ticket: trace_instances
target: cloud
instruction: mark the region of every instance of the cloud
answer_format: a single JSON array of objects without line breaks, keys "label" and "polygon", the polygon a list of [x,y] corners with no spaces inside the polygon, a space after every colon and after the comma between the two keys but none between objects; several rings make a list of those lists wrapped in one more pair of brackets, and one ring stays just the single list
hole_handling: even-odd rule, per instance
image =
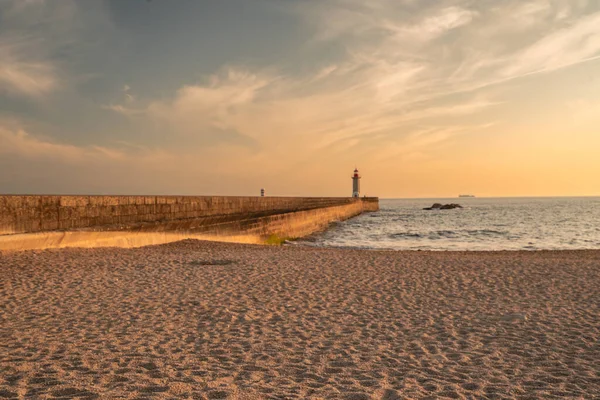
[{"label": "cloud", "polygon": [[[105,165],[162,162],[165,169],[179,169],[193,177],[202,169],[232,177],[238,171],[259,176],[290,176],[297,168],[318,173],[319,165],[365,162],[393,164],[394,157],[424,159],[468,133],[484,132],[490,125],[510,114],[513,93],[502,83],[580,63],[600,56],[600,13],[584,0],[427,1],[409,0],[325,0],[277,3],[301,18],[295,34],[302,35],[302,45],[289,49],[293,56],[281,51],[260,60],[237,59],[202,70],[207,65],[190,56],[191,64],[198,62],[198,71],[191,72],[175,63],[184,61],[173,58],[154,69],[137,64],[138,55],[105,66],[140,69],[101,78],[105,86],[81,88],[89,113],[80,113],[91,126],[97,118],[105,118],[93,135],[81,134],[83,143],[100,143],[104,146],[68,145],[69,140],[59,140],[61,124],[45,129],[4,128],[0,133],[0,146],[25,159],[50,159],[71,164],[92,161]],[[86,43],[63,16],[70,15],[83,26],[92,16],[79,12],[76,3],[66,0],[71,5],[58,14],[51,10],[59,3],[42,2],[12,10],[22,20],[0,39],[0,91],[38,100],[70,85],[79,71],[70,68],[71,51]],[[149,42],[138,26],[122,30],[122,43],[140,44],[140,60],[147,62],[143,48],[163,51],[161,41]],[[65,43],[67,58],[54,57]],[[52,13],[51,24],[40,22],[47,11]],[[117,133],[122,136],[119,143],[110,141]],[[179,44],[182,48],[195,46],[182,40]],[[162,68],[160,78],[149,75]],[[150,144],[163,153],[148,150]],[[189,71],[187,76],[178,75],[178,71]],[[61,137],[75,137],[75,131]],[[42,32],[51,32],[47,41]],[[50,132],[53,139],[40,135]],[[45,26],[36,29],[35,21]],[[258,173],[251,168],[260,165]]]},{"label": "cloud", "polygon": [[131,87],[128,85],[124,85],[123,89],[122,89],[126,104],[127,103],[133,103],[135,100],[135,96],[129,91],[131,91]]},{"label": "cloud", "polygon": [[55,65],[51,62],[42,59],[38,59],[35,55],[38,44],[34,41],[27,38],[12,38],[8,39],[0,39],[0,89],[12,94],[35,98],[39,98],[47,94],[56,89],[59,85],[59,81]]},{"label": "cloud", "polygon": [[132,94],[130,85],[125,84],[121,90],[122,100],[123,104],[116,104],[112,103],[105,105],[100,106],[104,109],[112,111],[125,116],[131,117],[133,116],[145,114],[147,110],[139,108],[137,109],[133,107],[136,100],[136,96]]},{"label": "cloud", "polygon": [[552,71],[567,66],[583,62],[600,55],[600,11],[580,19],[572,25],[551,33],[519,52],[511,58],[511,62],[502,72],[504,76],[511,77],[531,73]]},{"label": "cloud", "polygon": [[125,154],[117,150],[99,146],[95,146],[81,147],[68,144],[61,144],[35,137],[31,135],[23,129],[11,129],[6,127],[0,126],[0,154],[8,154],[25,159],[36,159],[40,158],[57,160],[68,163],[75,163],[88,162],[95,159],[120,160],[124,158]]},{"label": "cloud", "polygon": [[[172,97],[163,99],[138,100],[128,108],[123,105],[104,106],[115,112],[148,122],[173,143],[184,141],[202,146],[198,154],[210,154],[215,157],[229,157],[234,147],[248,148],[250,152],[243,155],[249,163],[256,162],[264,166],[302,163],[308,152],[315,156],[331,153],[333,144],[337,153],[344,148],[356,148],[365,143],[380,143],[379,137],[384,137],[387,142],[395,140],[411,147],[411,141],[432,145],[442,140],[428,141],[411,136],[411,132],[423,128],[414,126],[415,122],[426,123],[437,118],[459,118],[484,111],[498,104],[481,96],[444,105],[414,103],[402,90],[420,71],[418,64],[384,74],[378,73],[392,67],[388,65],[378,65],[371,68],[350,72],[343,66],[330,66],[303,77],[285,77],[273,71],[253,71],[243,67],[228,67],[196,84],[187,84],[176,91]],[[448,129],[445,139],[453,137]]]},{"label": "cloud", "polygon": [[56,26],[63,26],[68,14],[64,12],[72,9],[68,0],[54,9],[42,1],[5,1],[0,4],[0,91],[13,95],[38,99],[57,89],[61,85],[57,65],[49,57],[50,48],[57,44],[48,42],[57,28],[45,29],[48,23],[57,22]]},{"label": "cloud", "polygon": [[221,73],[210,76],[207,84],[191,85],[186,85],[178,90],[173,100],[169,102],[156,101],[149,105],[148,110],[154,116],[168,120],[182,121],[186,125],[188,118],[194,118],[194,114],[211,114],[213,119],[210,123],[218,128],[226,128],[228,117],[235,113],[237,108],[253,103],[256,99],[260,90],[264,88],[269,84],[271,79],[243,70],[231,68],[225,68]]},{"label": "cloud", "polygon": [[[473,3],[446,0],[435,3],[381,0],[369,2],[333,0],[292,6],[314,30],[314,39],[304,51],[308,53],[332,42],[342,44],[345,51],[336,58],[323,65],[315,62],[314,69],[299,73],[279,68],[274,64],[266,68],[243,66],[226,66],[199,82],[183,84],[169,95],[158,98],[142,98],[135,96],[130,85],[123,85],[119,93],[121,99],[102,107],[130,118],[135,129],[161,136],[163,143],[189,143],[189,151],[205,152],[220,146],[224,153],[236,146],[251,150],[249,157],[280,160],[278,154],[286,154],[289,162],[299,161],[307,151],[318,153],[331,150],[332,143],[342,147],[358,148],[366,143],[394,140],[408,147],[411,140],[423,146],[438,144],[453,137],[452,133],[471,127],[462,120],[481,113],[483,123],[494,121],[499,117],[484,113],[506,101],[497,99],[499,91],[484,92],[486,87],[547,68],[555,68],[556,60],[549,49],[555,48],[568,55],[563,61],[578,62],[595,53],[596,44],[593,29],[598,17],[594,14],[584,18],[577,18],[578,9],[571,7],[562,11],[550,1],[530,1],[526,3],[510,0],[490,8]],[[512,40],[506,14],[520,9],[517,25],[523,40]],[[551,31],[546,24],[560,12],[563,28]],[[436,129],[436,140],[423,140],[424,135],[413,135],[424,129]],[[444,129],[444,122],[458,129]]]},{"label": "cloud", "polygon": [[440,36],[454,29],[470,24],[478,14],[477,12],[456,6],[450,6],[439,11],[431,15],[427,16],[416,24],[407,26],[395,25],[387,23],[387,26],[398,35],[404,36],[409,35],[420,40],[431,40]]},{"label": "cloud", "polygon": [[419,42],[428,41],[439,37],[452,30],[468,24],[477,16],[477,12],[457,5],[444,6],[444,2],[438,7],[417,10],[410,1],[377,0],[368,2],[340,0],[338,1],[327,1],[310,4],[301,4],[295,9],[311,24],[316,23],[318,29],[315,38],[319,40],[329,40],[357,38],[380,39],[393,36],[402,41],[418,40]]},{"label": "cloud", "polygon": [[[480,89],[532,74],[551,71],[593,59],[600,54],[599,34],[600,18],[598,12],[589,13],[589,3],[585,0],[570,1],[560,0],[503,1],[492,6],[484,2],[471,3],[447,0],[431,3],[408,1],[375,0],[367,3],[340,0],[303,4],[295,10],[316,28],[317,44],[324,40],[338,44],[346,50],[347,58],[335,61],[337,66],[344,65],[347,71],[369,71],[369,76],[382,82],[392,82],[386,88],[386,99],[403,94],[417,102]],[[415,72],[409,79],[394,81],[394,75],[404,77],[413,67]]]},{"label": "cloud", "polygon": [[122,141],[115,142],[113,146],[92,144],[83,146],[59,142],[50,137],[31,133],[31,129],[24,128],[22,123],[17,120],[1,119],[0,124],[0,157],[10,157],[25,160],[41,160],[58,164],[81,165],[95,164],[100,165],[116,164],[121,165],[132,165],[138,163],[145,165],[159,165],[166,162],[171,162],[176,156],[165,150],[153,149],[143,145],[135,145]]},{"label": "cloud", "polygon": [[176,91],[173,98],[153,100],[149,101],[145,109],[148,118],[164,130],[192,139],[197,143],[210,146],[225,143],[247,147],[254,147],[256,143],[252,134],[248,134],[247,129],[241,129],[238,122],[261,102],[260,98],[263,90],[277,90],[277,85],[273,83],[278,78],[259,73],[253,73],[246,70],[226,67],[219,72],[208,77],[204,83],[192,85],[185,85]]},{"label": "cloud", "polygon": [[97,76],[96,72],[82,71],[70,65],[68,61],[75,60],[75,65],[80,64],[78,58],[85,59],[92,49],[98,50],[101,36],[109,37],[111,33],[111,23],[106,17],[103,7],[100,3],[83,6],[75,0],[47,1],[41,0],[0,0],[0,95],[5,94],[39,100],[61,89],[66,89],[92,76]]},{"label": "cloud", "polygon": [[468,102],[454,103],[449,105],[424,108],[418,108],[406,114],[402,117],[402,121],[407,121],[428,119],[444,117],[471,115],[491,107],[502,104],[502,102],[485,100],[481,100],[476,98]]},{"label": "cloud", "polygon": [[[145,114],[147,111],[144,109],[136,109],[127,107],[123,105],[117,104],[110,104],[106,105],[102,105],[102,108],[108,110],[121,114],[125,116],[133,116]],[[133,102],[133,97],[130,101],[127,97],[126,100],[128,102]]]}]

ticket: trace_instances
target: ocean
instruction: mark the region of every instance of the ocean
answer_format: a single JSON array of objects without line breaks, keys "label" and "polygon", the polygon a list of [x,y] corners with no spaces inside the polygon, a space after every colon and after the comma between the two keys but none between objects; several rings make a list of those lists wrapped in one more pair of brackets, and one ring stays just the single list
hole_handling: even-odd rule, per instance
[{"label": "ocean", "polygon": [[[600,197],[581,197],[577,198],[463,198],[441,199],[380,199],[380,212],[367,213],[346,221],[335,223],[327,230],[295,242],[298,245],[370,249],[413,250],[542,250],[600,249]],[[463,205],[463,209],[425,211],[423,207],[429,207],[434,203],[457,203]]]}]

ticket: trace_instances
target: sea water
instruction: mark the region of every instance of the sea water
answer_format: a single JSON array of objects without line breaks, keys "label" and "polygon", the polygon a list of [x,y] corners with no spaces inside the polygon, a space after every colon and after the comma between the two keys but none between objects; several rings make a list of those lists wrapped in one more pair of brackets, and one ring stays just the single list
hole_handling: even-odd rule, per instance
[{"label": "sea water", "polygon": [[[380,212],[366,213],[346,221],[335,223],[326,231],[301,240],[296,244],[323,247],[344,247],[374,249],[415,250],[523,250],[600,249],[600,197],[576,198],[463,198],[441,199],[380,199]],[[422,210],[434,203],[459,203],[465,208],[449,210]]]}]

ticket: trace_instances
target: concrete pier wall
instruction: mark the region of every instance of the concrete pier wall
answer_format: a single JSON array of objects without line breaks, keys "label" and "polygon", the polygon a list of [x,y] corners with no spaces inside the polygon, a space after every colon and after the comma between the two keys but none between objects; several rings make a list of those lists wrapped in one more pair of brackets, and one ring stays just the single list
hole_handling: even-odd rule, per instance
[{"label": "concrete pier wall", "polygon": [[12,196],[0,196],[0,249],[18,249],[81,246],[112,245],[129,247],[135,245],[153,244],[188,238],[196,238],[259,243],[272,235],[291,238],[301,237],[325,228],[331,222],[350,218],[366,211],[376,211],[379,207],[377,198],[322,198],[191,196]]}]

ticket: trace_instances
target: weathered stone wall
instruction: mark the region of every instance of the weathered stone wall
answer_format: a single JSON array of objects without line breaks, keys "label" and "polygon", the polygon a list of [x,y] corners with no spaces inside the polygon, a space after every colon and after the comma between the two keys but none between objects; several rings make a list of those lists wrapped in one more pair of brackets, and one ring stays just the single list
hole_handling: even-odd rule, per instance
[{"label": "weathered stone wall", "polygon": [[125,247],[134,247],[171,242],[186,239],[214,240],[243,243],[263,243],[274,234],[280,238],[298,238],[326,228],[331,222],[348,219],[366,211],[376,211],[378,207],[377,199],[359,199],[344,204],[266,215],[254,213],[234,214],[220,222],[215,222],[214,217],[209,225],[204,218],[192,218],[166,222],[145,223],[133,226],[105,226],[100,229],[77,229],[65,231],[60,230],[44,232],[0,235],[0,252],[4,250],[21,250],[70,247],[102,247],[106,246]]},{"label": "weathered stone wall", "polygon": [[[142,233],[146,232],[182,232],[207,236],[224,236],[249,235],[253,237],[262,237],[273,234],[286,237],[300,237],[323,228],[332,221],[346,219],[366,211],[378,210],[378,199],[274,197],[172,196],[0,196],[0,235],[30,234],[46,232],[114,232],[121,231]],[[78,235],[63,235],[63,237]]]}]

